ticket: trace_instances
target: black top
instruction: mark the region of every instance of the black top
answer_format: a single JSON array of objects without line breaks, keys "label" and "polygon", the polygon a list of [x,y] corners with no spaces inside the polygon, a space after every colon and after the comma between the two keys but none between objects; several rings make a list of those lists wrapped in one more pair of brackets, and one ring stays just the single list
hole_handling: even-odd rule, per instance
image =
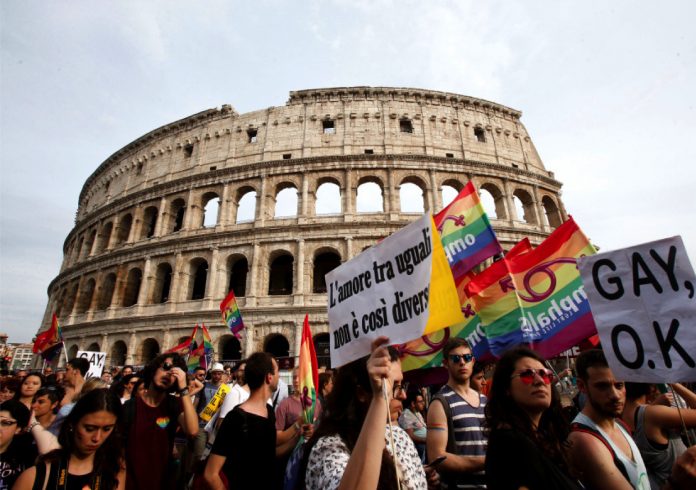
[{"label": "black top", "polygon": [[6,451],[0,455],[0,490],[10,489],[14,484],[15,481],[24,470],[34,465],[37,454],[36,448],[33,444],[33,437],[27,433],[23,433],[15,436]]},{"label": "black top", "polygon": [[504,490],[511,489],[518,490],[521,485],[533,490],[562,489],[581,489],[582,487],[538,448],[536,444],[525,435],[511,429],[496,429],[490,432],[485,464],[487,486],[489,490]]},{"label": "black top", "polygon": [[229,489],[260,489],[273,488],[276,437],[275,418],[272,408],[267,405],[267,418],[246,412],[238,405],[224,418],[211,452],[226,458],[223,470],[229,482]]}]

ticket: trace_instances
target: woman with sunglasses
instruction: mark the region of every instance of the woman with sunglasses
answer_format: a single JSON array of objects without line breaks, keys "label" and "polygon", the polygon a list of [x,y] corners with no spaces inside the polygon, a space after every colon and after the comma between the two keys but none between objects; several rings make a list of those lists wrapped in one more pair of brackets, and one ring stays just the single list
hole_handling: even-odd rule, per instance
[{"label": "woman with sunglasses", "polygon": [[531,490],[552,488],[569,489],[581,489],[579,483],[570,476],[566,459],[567,440],[570,427],[563,415],[558,392],[551,386],[554,379],[553,372],[545,367],[545,361],[539,354],[526,348],[516,348],[505,353],[497,363],[488,403],[485,409],[487,427],[490,432],[485,463],[487,489],[517,489],[524,488]]},{"label": "woman with sunglasses", "polygon": [[37,465],[24,471],[17,480],[13,489],[18,490],[28,490],[33,488],[94,489],[109,490],[125,488],[125,468],[123,462],[121,440],[118,431],[118,423],[122,413],[121,403],[114,393],[102,388],[90,391],[79,399],[63,424],[58,438],[61,448],[40,457]]}]

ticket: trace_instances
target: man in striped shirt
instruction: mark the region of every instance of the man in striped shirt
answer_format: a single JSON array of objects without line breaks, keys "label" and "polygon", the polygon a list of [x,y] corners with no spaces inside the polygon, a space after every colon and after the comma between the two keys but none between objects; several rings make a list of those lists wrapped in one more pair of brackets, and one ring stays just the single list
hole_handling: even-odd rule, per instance
[{"label": "man in striped shirt", "polygon": [[454,489],[486,489],[484,467],[487,441],[483,426],[486,397],[471,388],[470,383],[474,362],[471,348],[464,339],[454,338],[449,340],[443,349],[443,365],[447,368],[449,375],[448,381],[433,399],[428,412],[426,445],[428,458],[430,462],[441,456],[447,457],[438,468],[441,478],[443,488]]}]

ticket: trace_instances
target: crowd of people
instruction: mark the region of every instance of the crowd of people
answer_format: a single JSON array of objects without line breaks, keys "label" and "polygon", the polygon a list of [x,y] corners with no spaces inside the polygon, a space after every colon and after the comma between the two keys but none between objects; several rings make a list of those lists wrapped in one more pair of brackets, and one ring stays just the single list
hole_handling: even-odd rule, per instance
[{"label": "crowd of people", "polygon": [[[584,351],[576,360],[575,369],[559,374],[537,352],[520,346],[507,352],[493,364],[478,363],[464,339],[452,338],[441,351],[448,381],[440,387],[421,387],[405,381],[398,353],[383,336],[373,342],[370,355],[334,370],[320,369],[316,406],[311,420],[307,420],[297,369],[293,371],[291,387],[281,380],[277,360],[267,353],[257,352],[232,367],[219,363],[187,373],[186,361],[176,353],[162,353],[139,371],[130,366],[106,372],[99,378],[86,378],[90,364],[83,358],[70,359],[63,370],[23,371],[0,378],[0,490],[11,489],[269,489],[517,489],[671,489],[696,488],[696,448],[689,430],[696,427],[696,394],[685,385],[673,384],[673,392],[663,394],[655,385],[628,383],[615,378],[601,349]],[[561,399],[561,389],[569,383],[579,391],[573,403]]]}]

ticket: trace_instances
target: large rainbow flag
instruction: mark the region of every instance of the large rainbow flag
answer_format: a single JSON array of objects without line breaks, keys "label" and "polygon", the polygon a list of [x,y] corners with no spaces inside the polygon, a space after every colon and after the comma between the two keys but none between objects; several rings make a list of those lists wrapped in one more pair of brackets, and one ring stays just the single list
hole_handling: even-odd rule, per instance
[{"label": "large rainbow flag", "polygon": [[317,362],[314,345],[308,321],[308,315],[305,315],[302,333],[299,356],[299,381],[300,399],[303,411],[303,419],[305,423],[314,423],[317,401],[318,375]]},{"label": "large rainbow flag", "polygon": [[468,182],[453,201],[436,215],[433,217],[437,228],[441,236],[441,241],[455,280],[455,282],[474,267],[486,259],[503,252],[481,203],[475,188],[472,182]]},{"label": "large rainbow flag", "polygon": [[233,335],[237,338],[241,338],[240,332],[244,327],[240,311],[237,304],[235,296],[232,289],[220,304],[220,309],[224,323],[227,325]]},{"label": "large rainbow flag", "polygon": [[483,323],[491,350],[496,355],[500,355],[509,348],[521,344],[526,344],[547,358],[555,355],[597,333],[576,263],[579,257],[596,253],[595,249],[571,217],[554,231],[545,241],[534,250],[506,257],[469,282],[465,292],[471,297]]},{"label": "large rainbow flag", "polygon": [[53,312],[51,326],[45,331],[37,335],[32,350],[36,354],[40,354],[45,360],[51,360],[59,352],[63,342],[62,329],[58,321],[57,316]]},{"label": "large rainbow flag", "polygon": [[203,342],[204,352],[205,356],[206,366],[212,365],[213,351],[213,346],[211,337],[209,332],[205,324],[202,324],[202,328]]},{"label": "large rainbow flag", "polygon": [[196,325],[193,330],[191,336],[183,342],[169,349],[164,353],[176,353],[184,357],[190,354],[190,352],[196,349],[197,345],[195,341],[196,334],[199,327]]}]

